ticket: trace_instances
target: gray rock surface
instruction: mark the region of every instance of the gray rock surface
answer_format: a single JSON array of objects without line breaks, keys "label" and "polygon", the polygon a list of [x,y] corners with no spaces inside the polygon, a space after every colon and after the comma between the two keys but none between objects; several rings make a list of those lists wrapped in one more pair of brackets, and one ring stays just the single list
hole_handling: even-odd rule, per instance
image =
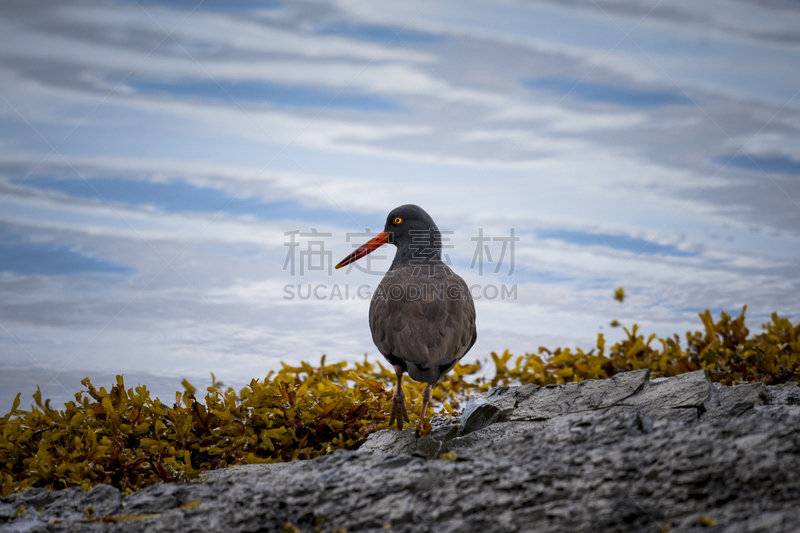
[{"label": "gray rock surface", "polygon": [[608,380],[589,380],[578,383],[573,382],[563,386],[548,386],[534,390],[520,398],[516,407],[510,416],[509,420],[545,420],[571,413],[606,408],[619,405],[627,399],[634,398],[637,392],[648,385],[649,370],[640,370],[616,375]]},{"label": "gray rock surface", "polygon": [[763,382],[756,382],[748,384],[730,387],[717,384],[713,384],[712,397],[707,406],[707,412],[703,415],[705,419],[716,418],[727,418],[737,416],[757,405],[764,405],[767,398],[767,388]]},{"label": "gray rock surface", "polygon": [[644,407],[651,409],[677,409],[684,408],[705,409],[713,394],[713,389],[705,372],[701,370],[669,378],[663,378],[646,382],[640,393],[631,396],[621,401],[625,405]]},{"label": "gray rock surface", "polygon": [[498,387],[487,393],[474,395],[470,397],[461,417],[459,430],[461,434],[467,434],[485,427],[497,421],[505,421],[514,411],[518,402],[516,388]]},{"label": "gray rock surface", "polygon": [[796,382],[790,382],[779,385],[768,387],[765,401],[768,404],[800,405],[800,385]]},{"label": "gray rock surface", "polygon": [[414,429],[378,431],[359,450],[341,451],[310,461],[277,465],[245,465],[207,473],[197,482],[155,485],[125,497],[112,487],[99,486],[86,493],[74,488],[59,492],[35,489],[0,499],[0,532],[228,532],[314,531],[493,532],[540,531],[664,531],[797,532],[800,519],[800,390],[795,383],[769,387],[757,383],[730,388],[709,383],[703,371],[651,382],[645,370],[602,381],[589,381],[557,387],[502,388],[474,397],[460,419],[434,419],[432,435],[417,438]]}]

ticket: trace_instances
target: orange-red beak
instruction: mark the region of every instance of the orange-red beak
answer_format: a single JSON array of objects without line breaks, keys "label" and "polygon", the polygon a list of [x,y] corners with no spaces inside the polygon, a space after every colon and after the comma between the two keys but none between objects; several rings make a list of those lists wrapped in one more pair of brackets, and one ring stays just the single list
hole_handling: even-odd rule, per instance
[{"label": "orange-red beak", "polygon": [[382,232],[350,254],[335,266],[337,270],[367,255],[389,241],[391,234],[387,232]]}]

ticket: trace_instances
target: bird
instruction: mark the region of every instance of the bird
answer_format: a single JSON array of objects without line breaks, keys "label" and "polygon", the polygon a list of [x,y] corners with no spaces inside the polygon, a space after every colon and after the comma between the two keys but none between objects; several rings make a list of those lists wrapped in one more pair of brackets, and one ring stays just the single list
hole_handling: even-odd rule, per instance
[{"label": "bird", "polygon": [[387,243],[396,246],[397,250],[390,267],[372,295],[369,312],[369,323],[374,343],[383,356],[393,366],[396,376],[396,385],[393,392],[389,427],[396,423],[398,429],[402,430],[404,422],[410,423],[401,380],[406,372],[412,380],[426,383],[422,396],[421,427],[436,384],[472,348],[477,338],[475,305],[466,282],[442,260],[442,235],[431,216],[422,208],[411,203],[394,208],[387,216],[383,231],[351,253],[335,266],[337,270],[367,255]]}]

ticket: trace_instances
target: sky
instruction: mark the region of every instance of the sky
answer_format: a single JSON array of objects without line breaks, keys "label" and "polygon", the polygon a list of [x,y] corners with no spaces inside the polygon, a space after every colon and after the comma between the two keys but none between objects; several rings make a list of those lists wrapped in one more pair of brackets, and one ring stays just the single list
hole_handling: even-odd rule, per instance
[{"label": "sky", "polygon": [[[753,332],[775,312],[797,321],[800,280],[800,2],[787,0],[632,1],[628,0],[490,1],[409,0],[404,2],[204,0],[14,0],[0,3],[0,410],[5,412],[19,391],[26,406],[37,386],[57,405],[71,398],[86,376],[97,386],[111,386],[116,373],[169,399],[184,377],[200,388],[211,384],[211,373],[227,385],[240,387],[287,362],[378,358],[367,324],[369,297],[395,252],[387,246],[353,267],[333,272],[330,267],[382,228],[389,210],[406,202],[423,206],[446,234],[445,258],[468,282],[476,299],[478,339],[466,360],[485,360],[491,352],[533,353],[541,346],[592,346],[601,331],[611,343],[625,334],[612,320],[664,336],[700,328],[699,311],[738,313],[745,304]],[[612,299],[619,285],[627,290],[624,304]]]}]

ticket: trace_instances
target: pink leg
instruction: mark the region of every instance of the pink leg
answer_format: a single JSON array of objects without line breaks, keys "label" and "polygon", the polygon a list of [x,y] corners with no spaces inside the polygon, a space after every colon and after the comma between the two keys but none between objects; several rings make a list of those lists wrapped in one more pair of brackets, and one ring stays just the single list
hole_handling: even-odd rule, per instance
[{"label": "pink leg", "polygon": [[425,420],[427,408],[432,398],[432,393],[434,385],[429,382],[424,389],[422,393],[422,409],[420,419],[421,422]]},{"label": "pink leg", "polygon": [[405,401],[405,396],[401,387],[402,377],[404,372],[403,368],[398,365],[394,366],[396,372],[397,380],[397,384],[394,390],[393,395],[390,421],[389,425],[394,424],[396,419],[398,429],[402,430],[404,422],[410,422],[410,421]]}]

